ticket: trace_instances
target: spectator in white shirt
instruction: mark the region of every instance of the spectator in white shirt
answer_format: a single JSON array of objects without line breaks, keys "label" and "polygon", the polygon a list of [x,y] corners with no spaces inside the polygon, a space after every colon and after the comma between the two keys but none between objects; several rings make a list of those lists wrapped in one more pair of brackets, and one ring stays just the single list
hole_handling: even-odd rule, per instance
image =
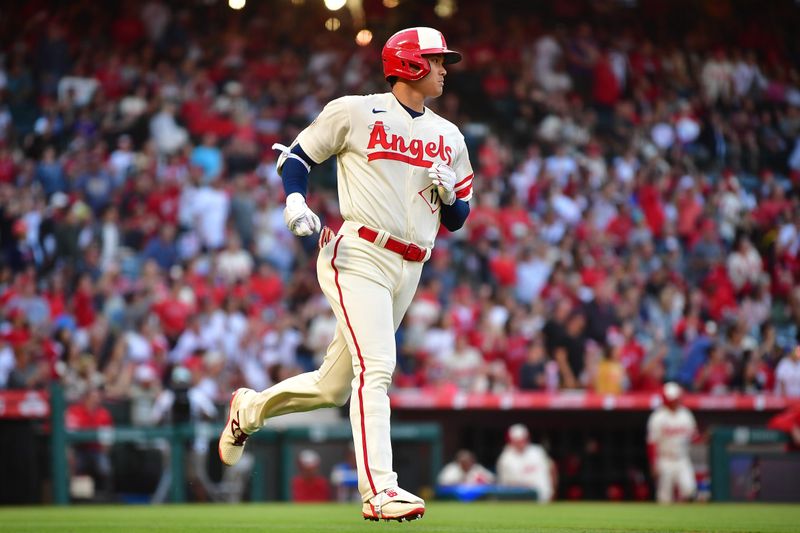
[{"label": "spectator in white shirt", "polygon": [[460,390],[467,392],[473,392],[477,389],[485,364],[481,351],[469,344],[465,335],[455,335],[455,347],[450,353],[441,359],[441,365],[447,380],[452,383],[456,384]]},{"label": "spectator in white shirt", "polygon": [[467,450],[462,449],[457,452],[455,460],[447,464],[440,473],[438,477],[438,484],[442,486],[470,486],[491,484],[495,478],[493,473],[478,463],[473,453]]},{"label": "spectator in white shirt", "polygon": [[573,157],[567,154],[565,145],[559,145],[556,149],[555,153],[545,159],[545,170],[555,181],[561,187],[566,185],[571,175],[575,175],[578,171],[578,167],[577,163]]},{"label": "spectator in white shirt", "polygon": [[710,104],[716,104],[718,100],[727,101],[732,92],[733,68],[726,55],[723,49],[718,49],[705,63],[701,72],[701,81],[703,88],[706,101]]},{"label": "spectator in white shirt", "polygon": [[203,244],[210,249],[217,249],[223,246],[225,241],[225,228],[228,216],[230,201],[228,195],[221,189],[219,181],[215,181],[209,186],[200,187],[194,195],[194,223]]},{"label": "spectator in white shirt", "polygon": [[136,156],[132,149],[132,142],[129,135],[121,135],[117,141],[117,149],[112,152],[109,158],[109,169],[115,182],[115,186],[119,187],[123,185],[130,170],[134,167]]},{"label": "spectator in white shirt", "polygon": [[734,287],[737,291],[743,289],[747,284],[754,285],[760,280],[763,269],[761,257],[748,238],[741,237],[738,244],[727,260],[727,268],[729,277]]},{"label": "spectator in white shirt", "polygon": [[234,232],[229,234],[226,248],[218,254],[216,264],[218,276],[224,280],[227,284],[232,284],[236,282],[248,279],[252,273],[254,262],[249,252],[241,247],[241,242],[239,236]]},{"label": "spectator in white shirt", "polygon": [[781,359],[776,369],[776,393],[782,395],[794,397],[800,397],[800,346],[796,346],[791,354]]},{"label": "spectator in white shirt", "polygon": [[507,434],[508,443],[499,457],[497,464],[497,469],[498,484],[502,486],[528,488],[536,490],[539,502],[550,502],[554,496],[557,477],[555,465],[542,446],[530,443],[529,431],[523,424],[515,424],[510,427]]}]

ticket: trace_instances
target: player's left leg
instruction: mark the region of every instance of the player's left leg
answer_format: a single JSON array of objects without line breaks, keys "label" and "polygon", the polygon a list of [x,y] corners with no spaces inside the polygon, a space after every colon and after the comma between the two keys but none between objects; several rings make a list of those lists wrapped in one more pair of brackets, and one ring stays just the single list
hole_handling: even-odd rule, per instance
[{"label": "player's left leg", "polygon": [[243,413],[242,428],[247,432],[251,432],[261,427],[266,419],[289,413],[307,411],[325,407],[343,406],[350,395],[350,383],[353,377],[351,363],[351,358],[344,332],[338,326],[320,369],[288,378],[257,394],[252,397]]},{"label": "player's left leg", "polygon": [[345,335],[341,329],[337,329],[321,366],[318,370],[291,377],[263,391],[259,392],[244,388],[238,390],[233,394],[230,404],[229,416],[220,436],[218,452],[223,463],[229,466],[235,465],[242,456],[245,442],[248,436],[261,428],[267,418],[292,412],[307,411],[323,407],[338,406],[345,404],[350,394],[350,385],[353,376],[351,357]]}]

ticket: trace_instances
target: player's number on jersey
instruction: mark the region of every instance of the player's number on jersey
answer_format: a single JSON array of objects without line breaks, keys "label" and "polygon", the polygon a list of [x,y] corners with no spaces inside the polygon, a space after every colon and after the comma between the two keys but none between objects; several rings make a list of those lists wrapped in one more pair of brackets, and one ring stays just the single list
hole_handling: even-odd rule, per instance
[{"label": "player's number on jersey", "polygon": [[437,205],[439,201],[439,198],[438,191],[437,187],[434,186],[429,189],[430,193],[430,201],[431,205]]}]

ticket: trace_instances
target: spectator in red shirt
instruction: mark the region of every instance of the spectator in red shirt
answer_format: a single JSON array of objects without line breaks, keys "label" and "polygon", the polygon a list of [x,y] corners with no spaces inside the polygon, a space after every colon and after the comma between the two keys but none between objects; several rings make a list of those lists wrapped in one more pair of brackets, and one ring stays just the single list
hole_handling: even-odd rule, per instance
[{"label": "spectator in red shirt", "polygon": [[5,144],[0,144],[0,183],[12,183],[16,175],[16,166],[10,150]]},{"label": "spectator in red shirt", "polygon": [[269,263],[264,262],[260,264],[254,275],[250,278],[249,283],[250,294],[259,300],[260,305],[270,306],[278,303],[283,293],[283,281],[280,276]]},{"label": "spectator in red shirt", "polygon": [[193,311],[192,307],[188,304],[180,297],[181,287],[181,283],[174,282],[171,288],[170,294],[165,298],[154,304],[153,311],[160,319],[162,328],[164,333],[172,346],[186,328],[188,317]]},{"label": "spectator in red shirt", "polygon": [[[624,368],[630,383],[630,388],[635,389],[638,387],[642,371],[642,364],[644,360],[645,350],[635,337],[635,330],[633,322],[629,320],[622,324],[621,330],[619,334],[619,339],[613,339],[619,343],[618,347],[619,353],[618,358]],[[609,337],[611,337],[612,328],[609,331]]]},{"label": "spectator in red shirt", "polygon": [[695,390],[708,393],[727,393],[730,389],[731,382],[733,377],[733,365],[727,358],[720,345],[714,344],[709,349],[708,360],[699,370],[695,378]]},{"label": "spectator in red shirt", "polygon": [[620,246],[627,243],[631,232],[635,226],[628,204],[625,201],[618,204],[618,212],[610,221],[606,229],[606,233],[611,236],[612,242],[615,246]]},{"label": "spectator in red shirt", "polygon": [[296,502],[324,502],[330,500],[330,489],[328,481],[325,477],[321,475],[319,470],[320,464],[320,458],[317,452],[307,449],[300,452],[298,459],[298,464],[299,472],[292,480],[292,500]]},{"label": "spectator in red shirt", "polygon": [[644,213],[644,217],[650,229],[655,236],[661,236],[666,218],[664,210],[664,203],[661,194],[661,183],[653,181],[642,185],[638,192],[638,202],[639,206]]},{"label": "spectator in red shirt", "polygon": [[501,287],[513,287],[516,283],[516,272],[517,258],[506,249],[502,249],[499,253],[490,259],[490,269],[494,277]]},{"label": "spectator in red shirt", "polygon": [[19,308],[13,308],[6,313],[10,327],[0,333],[0,340],[6,342],[14,348],[23,346],[31,339],[31,331],[29,322],[23,310]]},{"label": "spectator in red shirt", "polygon": [[84,273],[81,277],[78,283],[78,287],[74,295],[73,302],[73,310],[79,328],[86,328],[94,324],[96,313],[94,306],[94,289],[90,275]]},{"label": "spectator in red shirt", "polygon": [[593,72],[593,86],[592,95],[595,103],[601,106],[611,107],[618,101],[621,92],[618,81],[613,71],[608,50],[604,50],[594,65]]},{"label": "spectator in red shirt", "polygon": [[[99,487],[101,492],[97,497],[108,497],[111,493],[112,471],[110,459],[108,454],[109,446],[95,441],[75,445],[71,450],[69,461],[72,476],[90,476],[95,486]],[[87,430],[113,427],[112,418],[108,410],[102,406],[102,392],[96,388],[92,388],[85,393],[80,403],[74,404],[67,408],[65,416],[65,423],[68,430]]]}]

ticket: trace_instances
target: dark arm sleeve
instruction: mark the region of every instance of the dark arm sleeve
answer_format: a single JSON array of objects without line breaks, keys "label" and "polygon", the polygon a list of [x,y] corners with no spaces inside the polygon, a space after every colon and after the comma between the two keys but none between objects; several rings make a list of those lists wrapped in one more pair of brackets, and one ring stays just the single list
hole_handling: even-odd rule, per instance
[{"label": "dark arm sleeve", "polygon": [[[281,171],[281,175],[285,192],[287,196],[292,193],[297,192],[305,197],[307,192],[308,184],[308,169],[299,161],[290,157],[283,164]],[[290,152],[299,156],[312,168],[317,164],[305,153],[300,145],[296,144]]]},{"label": "dark arm sleeve", "polygon": [[449,206],[442,203],[441,222],[449,231],[453,232],[461,228],[466,220],[470,212],[470,207],[468,202],[457,199],[454,204]]}]

